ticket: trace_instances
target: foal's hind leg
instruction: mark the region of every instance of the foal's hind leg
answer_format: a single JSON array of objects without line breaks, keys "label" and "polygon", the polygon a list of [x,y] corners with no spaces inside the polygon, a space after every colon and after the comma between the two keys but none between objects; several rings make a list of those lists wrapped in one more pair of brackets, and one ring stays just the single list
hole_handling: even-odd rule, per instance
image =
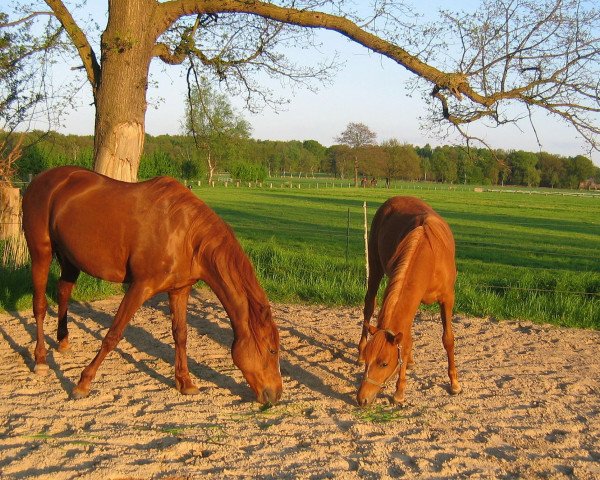
[{"label": "foal's hind leg", "polygon": [[60,259],[61,269],[61,275],[58,282],[58,326],[57,331],[58,351],[62,353],[69,350],[68,331],[68,321],[67,317],[68,305],[72,290],[79,275],[80,271],[67,260]]},{"label": "foal's hind leg", "polygon": [[191,287],[186,287],[179,290],[169,292],[169,300],[172,317],[172,332],[175,343],[175,381],[177,390],[181,393],[187,395],[198,394],[199,390],[191,380],[188,368],[186,348],[187,336],[187,326],[186,315],[188,299]]},{"label": "foal's hind leg", "polygon": [[41,375],[45,374],[49,369],[46,359],[47,350],[45,345],[44,330],[43,326],[47,308],[46,289],[52,256],[51,248],[49,242],[47,244],[37,245],[29,245],[31,260],[31,265],[33,288],[33,311],[37,329],[36,338],[36,344],[34,352],[35,365],[34,372]]},{"label": "foal's hind leg", "polygon": [[454,296],[453,294],[440,303],[440,307],[443,327],[443,332],[442,339],[444,347],[447,353],[448,361],[448,373],[450,381],[450,394],[458,394],[462,390],[458,380],[457,370],[456,370],[454,354],[454,336],[452,326],[452,313],[454,302]]}]

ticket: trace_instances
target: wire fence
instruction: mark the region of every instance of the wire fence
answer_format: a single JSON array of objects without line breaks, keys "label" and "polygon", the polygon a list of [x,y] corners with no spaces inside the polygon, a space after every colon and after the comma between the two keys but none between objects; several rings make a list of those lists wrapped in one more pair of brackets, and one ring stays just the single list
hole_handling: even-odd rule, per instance
[{"label": "wire fence", "polygon": [[[321,227],[311,224],[310,228],[303,226],[286,225],[286,221],[278,222],[275,218],[270,225],[259,225],[255,223],[235,223],[234,227],[236,231],[241,232],[280,233],[283,227],[286,234],[294,234],[299,238],[321,236],[328,239],[345,239],[347,250],[351,238],[356,242],[362,242],[363,231],[362,226],[354,225],[350,228],[350,217],[348,208],[348,223],[343,229],[340,225],[336,230],[325,226]],[[513,254],[517,254],[522,257],[543,256],[571,259],[589,259],[594,254],[599,268],[577,273],[594,275],[600,273],[600,257],[596,256],[600,248],[600,235],[596,254],[557,251],[542,248],[525,248],[521,245],[515,245]],[[600,298],[600,292],[594,291],[559,290],[547,288],[534,288],[511,285],[478,284],[479,288],[496,291],[522,291],[540,294],[555,294],[576,295],[591,298]],[[490,258],[512,247],[502,243],[467,240],[458,238],[456,241],[457,253],[467,248],[476,248],[480,252],[489,254]],[[554,228],[560,231],[560,222],[554,223],[524,222],[511,222],[511,226],[546,228]],[[593,235],[600,234],[600,225],[593,223],[585,223],[578,226],[581,230],[589,229],[589,233]],[[327,188],[342,188],[354,186],[352,182],[321,182]],[[20,221],[0,222],[0,231],[6,226],[21,225]],[[414,190],[437,190],[437,186],[430,186],[414,185]],[[515,193],[524,193],[518,190],[489,189],[490,192]],[[262,184],[256,183],[253,187],[250,181],[249,188],[273,188],[271,184]],[[600,198],[600,194],[584,192],[577,196],[583,195]],[[446,186],[445,190],[452,190],[458,188],[472,191],[472,188]],[[241,188],[241,182],[232,188]],[[319,188],[317,181],[312,188]],[[600,275],[597,287],[600,291]],[[402,188],[407,189],[407,184],[402,184]],[[555,194],[570,194],[561,191]],[[556,193],[540,192],[545,195]],[[25,186],[28,182],[19,182]],[[298,188],[302,188],[302,184],[298,184]],[[535,191],[526,193],[541,193]],[[220,187],[228,188],[225,184]],[[590,252],[595,249],[589,247]]]}]

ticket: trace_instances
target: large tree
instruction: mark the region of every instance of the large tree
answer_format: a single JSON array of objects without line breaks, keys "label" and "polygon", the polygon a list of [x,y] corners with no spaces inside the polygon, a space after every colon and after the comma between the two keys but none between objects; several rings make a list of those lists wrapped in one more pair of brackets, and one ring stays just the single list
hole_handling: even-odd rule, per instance
[{"label": "large tree", "polygon": [[[600,15],[596,2],[581,0],[482,0],[479,11],[461,15],[449,13],[430,28],[416,28],[410,25],[407,11],[400,2],[387,1],[377,2],[375,14],[359,17],[346,9],[353,8],[349,3],[325,0],[284,0],[269,2],[250,0],[108,0],[108,23],[97,42],[75,19],[62,0],[45,0],[52,14],[63,28],[81,60],[91,87],[96,110],[95,129],[95,169],[110,176],[135,181],[144,138],[149,65],[156,57],[169,64],[179,64],[193,57],[208,71],[254,98],[270,101],[270,94],[251,81],[251,73],[261,68],[270,73],[301,81],[328,72],[319,66],[313,69],[298,69],[289,64],[280,47],[295,45],[315,27],[333,30],[373,51],[390,58],[422,80],[431,96],[433,112],[439,112],[434,121],[444,119],[459,128],[468,123],[485,119],[497,124],[517,120],[506,107],[514,102],[532,110],[541,109],[559,117],[572,126],[594,148],[598,148],[599,112],[597,85],[600,59],[599,24]],[[33,15],[40,13],[37,4],[21,1]],[[441,44],[440,39],[455,39],[449,46]],[[100,55],[93,49],[99,44]]]},{"label": "large tree", "polygon": [[336,140],[340,143],[348,146],[352,149],[354,165],[354,187],[358,186],[359,156],[359,150],[363,147],[375,144],[376,137],[376,133],[370,130],[368,126],[363,123],[350,122],[345,129]]},{"label": "large tree", "polygon": [[204,150],[208,169],[208,183],[212,183],[219,159],[218,151],[226,145],[234,143],[236,140],[248,138],[250,134],[250,124],[239,114],[233,108],[227,96],[216,91],[206,77],[198,76],[189,89],[186,105],[186,111],[183,124],[185,133],[193,136],[197,148]]}]

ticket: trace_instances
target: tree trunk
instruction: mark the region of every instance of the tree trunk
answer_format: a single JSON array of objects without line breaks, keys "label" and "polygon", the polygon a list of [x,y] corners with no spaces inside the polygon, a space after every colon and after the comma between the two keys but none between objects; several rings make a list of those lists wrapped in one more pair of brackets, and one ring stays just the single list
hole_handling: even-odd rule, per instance
[{"label": "tree trunk", "polygon": [[4,186],[0,186],[0,240],[5,240],[11,237],[17,236],[20,230],[20,214],[21,210],[20,193],[19,188]]},{"label": "tree trunk", "polygon": [[208,149],[207,157],[208,169],[209,178],[208,179],[208,184],[212,186],[213,177],[215,168],[215,164],[212,161],[210,149]]},{"label": "tree trunk", "polygon": [[112,0],[109,6],[109,17],[107,27],[102,35],[101,50],[101,76],[98,82],[95,101],[96,105],[94,154],[94,170],[110,177],[132,182],[136,181],[144,143],[147,82],[150,63],[157,34],[153,22],[156,2],[145,0]]},{"label": "tree trunk", "polygon": [[357,187],[358,185],[358,158],[356,155],[354,158],[354,187]]}]

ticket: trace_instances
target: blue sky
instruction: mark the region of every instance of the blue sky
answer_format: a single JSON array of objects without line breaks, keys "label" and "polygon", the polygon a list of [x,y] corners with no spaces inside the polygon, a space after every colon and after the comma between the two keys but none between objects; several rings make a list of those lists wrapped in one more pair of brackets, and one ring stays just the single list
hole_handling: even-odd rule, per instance
[{"label": "blue sky", "polygon": [[[289,93],[279,86],[278,94],[292,100],[277,114],[267,107],[257,115],[241,110],[242,104],[235,99],[231,100],[251,124],[253,138],[276,140],[299,140],[314,139],[327,146],[332,145],[349,122],[363,122],[375,132],[379,142],[393,138],[415,145],[455,143],[459,137],[451,136],[444,140],[434,136],[420,128],[419,117],[426,115],[425,105],[417,93],[410,99],[406,84],[412,75],[395,63],[347,40],[337,33],[323,31],[318,34],[323,44],[319,51],[330,56],[337,52],[344,64],[329,85],[321,86],[316,93],[304,89]],[[183,67],[164,66],[159,60],[153,60],[151,74],[157,86],[149,89],[149,103],[146,119],[146,132],[152,135],[180,133],[186,88]],[[563,123],[538,115],[536,128],[542,143],[543,150],[568,156],[580,154],[590,155],[584,143]],[[519,129],[511,125],[500,128],[486,128],[481,124],[471,127],[471,132],[485,138],[494,148],[539,150],[534,133],[525,121]],[[79,99],[79,107],[63,119],[64,126],[58,130],[65,133],[93,134],[94,116],[89,88],[86,84]],[[450,2],[424,0],[418,4],[426,11],[431,11]],[[451,8],[465,8],[476,2],[452,2]],[[591,156],[596,164],[600,164],[600,154]],[[58,78],[70,73],[58,72]],[[100,9],[100,2],[93,6]],[[317,51],[308,54],[317,56]]]}]

